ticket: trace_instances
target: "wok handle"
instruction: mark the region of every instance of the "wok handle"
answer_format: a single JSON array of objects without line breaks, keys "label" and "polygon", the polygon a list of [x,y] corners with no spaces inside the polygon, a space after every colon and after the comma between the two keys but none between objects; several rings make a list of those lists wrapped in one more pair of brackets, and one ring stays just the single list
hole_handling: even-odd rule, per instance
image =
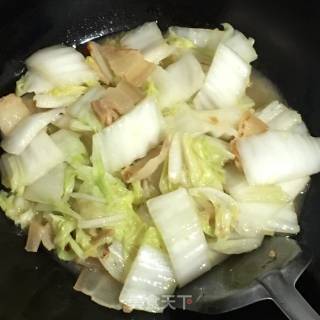
[{"label": "wok handle", "polygon": [[258,281],[263,285],[270,295],[272,299],[287,317],[291,320],[320,320],[320,317],[297,290],[294,285],[294,283],[290,282],[285,278],[281,272],[278,271],[270,273]]}]

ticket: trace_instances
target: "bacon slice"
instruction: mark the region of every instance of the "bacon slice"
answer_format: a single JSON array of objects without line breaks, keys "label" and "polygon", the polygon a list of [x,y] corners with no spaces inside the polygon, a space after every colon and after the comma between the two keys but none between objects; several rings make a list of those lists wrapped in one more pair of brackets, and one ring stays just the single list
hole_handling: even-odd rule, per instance
[{"label": "bacon slice", "polygon": [[108,62],[111,68],[115,75],[125,80],[133,85],[138,87],[142,86],[153,71],[156,65],[145,60],[143,55],[137,50],[124,48],[120,48],[108,45],[103,46],[101,51]]},{"label": "bacon slice", "polygon": [[105,125],[110,125],[122,115],[130,111],[134,107],[136,103],[140,101],[144,96],[141,90],[133,86],[129,83],[123,80],[115,87],[117,88],[109,87],[106,91],[106,95],[102,98],[91,103],[92,108],[95,113],[101,122]]}]

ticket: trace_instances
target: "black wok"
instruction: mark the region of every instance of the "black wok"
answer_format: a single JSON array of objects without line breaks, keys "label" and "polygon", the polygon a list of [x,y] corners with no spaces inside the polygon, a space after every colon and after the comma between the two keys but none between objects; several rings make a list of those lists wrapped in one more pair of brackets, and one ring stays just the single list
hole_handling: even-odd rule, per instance
[{"label": "black wok", "polygon": [[[4,94],[13,88],[14,81],[23,70],[23,61],[29,54],[42,47],[62,42],[71,45],[78,45],[90,39],[120,31],[128,30],[147,21],[157,20],[163,29],[171,25],[179,25],[201,27],[215,27],[221,22],[229,22],[246,34],[256,39],[256,47],[259,57],[255,67],[262,72],[276,84],[290,105],[300,112],[313,135],[320,136],[320,87],[318,53],[320,46],[320,38],[318,30],[320,11],[312,1],[305,2],[265,1],[190,1],[170,0],[155,1],[95,0],[45,0],[22,2],[15,0],[2,0],[0,4],[0,35],[2,42],[0,53],[0,94]],[[191,312],[168,309],[163,315],[152,315],[138,312],[128,315],[106,309],[92,303],[84,296],[72,291],[74,277],[44,252],[36,255],[24,253],[24,236],[6,219],[1,214],[0,221],[0,320],[77,319],[210,319],[233,319],[237,317],[259,317],[259,319],[286,319],[271,302],[261,302],[245,308],[225,314],[212,316]],[[320,207],[320,176],[314,176],[299,218],[302,230],[297,239],[300,245],[313,253],[313,261],[297,285],[300,291],[316,311],[320,312],[319,296],[320,292],[320,248],[317,235],[320,228],[320,217],[318,211]]]}]

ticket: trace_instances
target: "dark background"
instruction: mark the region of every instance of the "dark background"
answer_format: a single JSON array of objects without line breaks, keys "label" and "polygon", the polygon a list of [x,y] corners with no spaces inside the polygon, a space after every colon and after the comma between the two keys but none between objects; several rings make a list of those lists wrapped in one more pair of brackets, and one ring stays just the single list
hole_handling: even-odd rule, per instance
[{"label": "dark background", "polygon": [[[173,24],[202,27],[213,26],[220,22],[229,22],[246,34],[255,38],[259,59],[255,66],[277,84],[290,105],[301,112],[312,134],[320,137],[320,102],[319,57],[320,41],[319,30],[320,12],[315,1],[201,1],[172,1],[76,0],[30,0],[26,1],[10,0],[0,0],[0,93],[5,94],[12,87],[13,81],[23,71],[23,60],[32,52],[41,47],[57,43],[78,44],[89,38],[98,36],[99,32],[106,34],[129,29],[144,22],[157,19],[163,28]],[[24,236],[16,230],[6,218],[0,217],[0,320],[10,320],[119,319],[212,319],[223,320],[239,318],[252,318],[281,320],[285,318],[272,302],[262,302],[228,314],[216,316],[209,316],[180,311],[174,312],[168,310],[164,315],[156,316],[136,312],[129,315],[107,310],[90,302],[87,297],[72,290],[73,276],[64,269],[47,254],[43,252],[37,255],[24,252]],[[315,309],[320,313],[320,247],[319,243],[320,225],[319,211],[320,205],[320,179],[317,175],[313,180],[310,192],[307,196],[301,218],[302,229],[300,242],[314,251],[314,259],[313,263],[298,282],[298,288]]]}]

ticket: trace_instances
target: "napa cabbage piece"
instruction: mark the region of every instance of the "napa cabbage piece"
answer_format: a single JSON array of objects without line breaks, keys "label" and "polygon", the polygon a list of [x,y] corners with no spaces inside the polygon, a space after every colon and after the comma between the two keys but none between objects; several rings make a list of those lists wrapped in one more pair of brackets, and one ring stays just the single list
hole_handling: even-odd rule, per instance
[{"label": "napa cabbage piece", "polygon": [[187,53],[174,63],[171,64],[165,69],[158,66],[152,74],[150,78],[156,90],[156,98],[158,103],[161,108],[168,108],[180,102],[186,101],[194,95],[202,86],[204,78],[204,74],[200,64],[197,60],[191,53]]},{"label": "napa cabbage piece", "polygon": [[91,297],[91,300],[105,307],[117,310],[121,310],[122,307],[119,300],[119,296],[122,288],[122,284],[118,282],[114,279],[105,271],[101,268],[84,268],[81,272],[74,287],[75,290],[83,293]]},{"label": "napa cabbage piece", "polygon": [[119,298],[120,302],[130,308],[140,310],[157,313],[162,312],[166,306],[166,302],[163,296],[173,294],[176,287],[176,282],[173,270],[167,253],[164,251],[161,238],[157,231],[154,227],[150,227],[146,232],[136,257],[132,265],[129,273],[125,280],[125,282]]},{"label": "napa cabbage piece", "polygon": [[[284,204],[294,199],[297,194],[294,195],[295,191],[287,193],[285,189],[283,189],[281,184],[271,184],[253,185],[249,185],[243,173],[233,165],[229,165],[225,167],[226,177],[224,188],[235,200],[242,202],[260,202],[275,203]],[[298,187],[292,186],[293,189],[300,188]],[[290,184],[287,188],[287,191],[290,187]]]},{"label": "napa cabbage piece", "polygon": [[260,235],[273,235],[276,233],[293,234],[297,234],[300,230],[298,223],[297,216],[292,203],[285,204],[285,205],[277,203],[251,202],[242,202],[238,203],[239,209],[239,215],[237,224],[235,228],[239,234],[245,237],[250,237]]},{"label": "napa cabbage piece", "polygon": [[147,98],[137,105],[133,110],[121,117],[118,121],[114,122],[111,126],[107,127],[100,132],[94,135],[93,142],[96,146],[96,149],[100,151],[104,166],[108,172],[113,173],[129,165],[136,159],[144,157],[150,149],[157,145],[163,139],[164,127],[163,118],[155,103],[151,98]]},{"label": "napa cabbage piece", "polygon": [[232,37],[220,43],[215,54],[211,65],[209,69],[203,86],[193,101],[196,108],[201,109],[227,108],[239,106],[249,108],[253,106],[253,101],[245,95],[245,91],[249,84],[249,79],[251,72],[251,68],[250,63],[257,57],[253,48],[253,41],[245,37],[239,32],[235,32]]},{"label": "napa cabbage piece", "polygon": [[314,174],[320,171],[320,140],[309,135],[278,131],[269,131],[265,133],[240,139],[236,142],[242,166],[247,180],[250,184],[270,184],[292,180],[300,178]]},{"label": "napa cabbage piece", "polygon": [[137,28],[126,33],[120,40],[120,44],[125,47],[139,50],[147,61],[157,64],[162,60],[169,56],[173,51],[171,47],[166,43],[158,26],[156,22],[148,22]]},{"label": "napa cabbage piece", "polygon": [[308,130],[303,122],[300,114],[296,111],[287,107],[283,104],[278,101],[273,101],[261,110],[258,113],[258,117],[266,123],[267,123],[270,129],[274,130],[291,131],[291,132],[304,133],[308,134]]},{"label": "napa cabbage piece", "polygon": [[43,216],[46,221],[51,224],[54,245],[57,256],[62,260],[66,261],[70,261],[77,259],[84,260],[89,257],[98,257],[101,253],[103,251],[103,247],[109,239],[102,239],[105,241],[102,243],[98,243],[102,246],[93,246],[92,241],[93,243],[95,239],[85,231],[77,227],[77,220],[70,216],[65,215],[63,212],[59,211],[59,208],[52,207],[52,213],[48,213]]},{"label": "napa cabbage piece", "polygon": [[126,276],[126,256],[124,250],[124,248],[121,242],[115,240],[112,243],[108,248],[108,253],[106,256],[99,259],[102,265],[108,272],[113,278],[121,283],[124,283]]},{"label": "napa cabbage piece", "polygon": [[51,170],[45,175],[38,179],[33,183],[31,185],[27,186],[24,192],[24,198],[30,201],[42,203],[54,203],[62,200],[62,197],[64,192],[65,170],[66,164],[62,163],[57,166]]},{"label": "napa cabbage piece", "polygon": [[233,159],[233,155],[222,141],[215,138],[204,135],[176,134],[173,138],[170,146],[168,158],[164,165],[159,185],[162,194],[176,189],[181,186],[186,188],[210,186],[222,190],[222,186],[224,181],[224,172],[223,165],[229,160]]},{"label": "napa cabbage piece", "polygon": [[243,112],[237,108],[207,110],[195,110],[186,103],[181,103],[169,110],[167,115],[164,111],[165,119],[168,129],[168,131],[174,133],[178,132],[196,134],[204,134],[206,133],[218,138],[229,139],[237,135],[237,128]]},{"label": "napa cabbage piece", "polygon": [[150,213],[157,228],[160,233],[165,244],[173,267],[178,284],[181,287],[210,269],[210,261],[208,251],[208,246],[204,234],[202,230],[195,203],[192,198],[185,189],[182,188],[175,191],[154,198],[147,201],[147,205]]},{"label": "napa cabbage piece", "polygon": [[5,192],[6,191],[0,190],[0,207],[7,217],[11,219],[15,224],[20,226],[22,229],[26,229],[37,214],[33,207],[31,203],[22,196]]},{"label": "napa cabbage piece", "polygon": [[35,72],[47,81],[51,83],[57,88],[70,85],[78,86],[76,85],[91,85],[97,82],[97,76],[89,67],[86,63],[83,55],[72,47],[66,47],[61,45],[57,45],[39,50],[30,56],[26,61],[27,69]]},{"label": "napa cabbage piece", "polygon": [[62,152],[64,155],[66,162],[72,166],[77,167],[77,165],[83,165],[89,163],[89,156],[85,146],[81,140],[80,135],[75,132],[66,129],[62,129],[57,131],[50,136],[54,142]]},{"label": "napa cabbage piece", "polygon": [[2,183],[13,191],[21,191],[25,186],[29,185],[47,173],[56,166],[64,161],[64,155],[50,137],[45,132],[41,131],[32,141],[24,151],[19,155],[15,155],[5,154],[1,156],[0,170],[2,177]]},{"label": "napa cabbage piece", "polygon": [[248,235],[242,236],[235,232],[231,234],[226,238],[220,238],[216,240],[212,239],[208,241],[208,245],[210,249],[221,254],[227,255],[240,254],[252,251],[260,247],[264,238],[263,235],[257,235],[249,237]]},{"label": "napa cabbage piece", "polygon": [[[146,227],[134,210],[132,206],[133,202],[133,195],[131,191],[127,189],[120,179],[113,176],[104,170],[103,163],[99,152],[94,145],[92,160],[93,167],[84,166],[77,168],[77,178],[82,181],[78,188],[78,195],[74,200],[74,205],[77,211],[81,215],[82,219],[78,226],[101,228],[106,231],[110,230],[110,244],[117,242],[123,254],[123,277],[127,274],[133,259],[138,249],[141,237],[145,231]],[[104,255],[100,255],[99,258],[104,258]]]},{"label": "napa cabbage piece", "polygon": [[291,200],[294,200],[300,193],[305,192],[310,181],[310,177],[308,175],[307,177],[303,177],[298,179],[288,181],[280,183],[279,184],[279,185],[284,192],[288,195]]},{"label": "napa cabbage piece", "polygon": [[85,86],[69,86],[71,85],[62,87],[55,88],[48,92],[36,94],[33,99],[35,103],[38,108],[56,108],[65,107],[70,105],[76,101],[85,91],[86,93],[87,87]]},{"label": "napa cabbage piece", "polygon": [[225,40],[232,36],[234,30],[232,26],[224,22],[223,26],[223,30],[215,29],[210,29],[192,28],[175,26],[168,28],[168,33],[166,37],[167,42],[175,49],[172,55],[174,57],[178,57],[182,55],[188,51],[192,52],[201,64],[205,72],[210,65],[213,57],[217,47],[221,41]]},{"label": "napa cabbage piece", "polygon": [[53,89],[54,89],[54,84],[47,80],[35,71],[31,71],[29,70],[23,75],[21,77],[16,83],[16,95],[18,96],[22,96],[26,94],[27,93],[34,93],[38,94],[48,92]]},{"label": "napa cabbage piece", "polygon": [[96,132],[100,131],[103,127],[101,123],[96,116],[93,111],[91,107],[91,103],[104,97],[106,93],[106,89],[101,86],[96,86],[91,88],[79,99],[74,103],[67,108],[68,113],[73,117],[81,122],[89,128],[89,130]]},{"label": "napa cabbage piece", "polygon": [[189,190],[190,194],[194,197],[198,205],[198,210],[203,230],[206,235],[220,239],[228,237],[232,232],[234,226],[238,218],[238,207],[236,201],[231,197],[227,194],[221,191],[217,190],[213,188],[204,187],[202,188],[193,188]]},{"label": "napa cabbage piece", "polygon": [[21,96],[26,93],[35,93],[34,100],[38,108],[55,108],[68,106],[80,97],[87,89],[87,87],[97,84],[98,78],[96,74],[87,64],[83,55],[74,49],[75,48],[58,45],[39,50],[33,54],[26,60],[27,72],[17,83],[16,93]]},{"label": "napa cabbage piece", "polygon": [[169,33],[169,40],[171,36],[172,37],[180,38],[189,40],[196,47],[201,48],[205,48],[213,53],[222,39],[226,39],[231,36],[234,30],[230,24],[224,23],[223,26],[224,30],[219,30],[218,28],[212,29],[192,28],[175,26],[169,27],[168,31]]},{"label": "napa cabbage piece", "polygon": [[22,153],[40,131],[47,127],[47,125],[55,121],[60,115],[64,113],[64,109],[58,109],[49,111],[33,114],[21,120],[5,139],[1,143],[2,148],[9,153],[18,155]]}]

